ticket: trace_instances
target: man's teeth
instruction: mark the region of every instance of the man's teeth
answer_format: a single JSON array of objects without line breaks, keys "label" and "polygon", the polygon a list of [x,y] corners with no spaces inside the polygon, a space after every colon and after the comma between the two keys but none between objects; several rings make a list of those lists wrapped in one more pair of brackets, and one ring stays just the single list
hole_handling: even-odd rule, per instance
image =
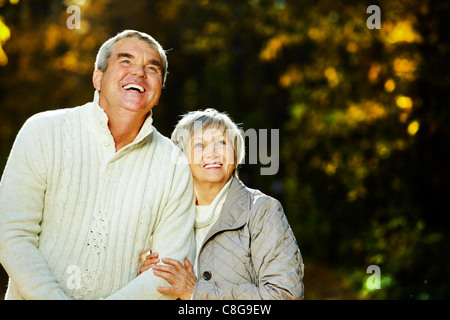
[{"label": "man's teeth", "polygon": [[136,84],[129,84],[122,87],[126,90],[134,89],[137,90],[141,93],[145,92],[144,91],[144,88]]},{"label": "man's teeth", "polygon": [[208,164],[203,167],[205,168],[216,168],[221,167],[221,164]]}]

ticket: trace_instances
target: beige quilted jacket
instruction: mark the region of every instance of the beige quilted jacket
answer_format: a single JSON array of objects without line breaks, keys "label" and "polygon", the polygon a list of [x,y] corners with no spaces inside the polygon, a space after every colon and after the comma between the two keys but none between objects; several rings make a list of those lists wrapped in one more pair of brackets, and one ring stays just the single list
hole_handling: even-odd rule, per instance
[{"label": "beige quilted jacket", "polygon": [[304,293],[303,280],[303,261],[295,238],[280,203],[275,199],[264,194],[259,191],[248,188],[238,179],[234,177],[220,216],[218,220],[211,228],[206,236],[199,254],[198,268],[198,279],[194,290],[193,299],[197,300],[214,299],[245,299],[249,300],[264,299],[303,299]]}]

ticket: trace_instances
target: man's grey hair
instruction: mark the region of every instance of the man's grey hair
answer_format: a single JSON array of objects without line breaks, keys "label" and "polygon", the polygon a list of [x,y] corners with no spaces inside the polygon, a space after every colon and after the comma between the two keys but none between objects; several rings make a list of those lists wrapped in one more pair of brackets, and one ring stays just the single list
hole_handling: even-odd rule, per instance
[{"label": "man's grey hair", "polygon": [[144,41],[151,45],[155,49],[157,50],[162,60],[163,65],[162,76],[162,82],[164,87],[166,80],[168,72],[168,63],[167,59],[166,52],[160,44],[151,36],[145,33],[133,30],[124,30],[108,40],[101,46],[97,54],[95,62],[95,70],[99,69],[103,72],[107,70],[109,58],[112,54],[115,44],[120,40],[126,38],[132,38]]},{"label": "man's grey hair", "polygon": [[[245,154],[245,144],[241,129],[231,119],[225,112],[220,112],[212,108],[208,108],[204,110],[192,111],[182,115],[180,120],[172,133],[171,138],[172,142],[178,146],[185,154],[189,146],[196,131],[200,129],[202,133],[206,128],[218,129],[223,131],[227,138],[233,145],[235,157],[234,160],[237,166],[243,162]],[[237,168],[234,172],[234,175],[237,176]]]}]

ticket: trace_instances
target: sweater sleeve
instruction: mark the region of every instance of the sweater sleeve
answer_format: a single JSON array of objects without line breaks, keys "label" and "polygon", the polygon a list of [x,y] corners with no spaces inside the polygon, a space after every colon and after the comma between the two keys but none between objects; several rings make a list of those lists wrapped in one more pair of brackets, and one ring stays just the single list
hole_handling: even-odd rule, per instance
[{"label": "sweater sleeve", "polygon": [[[161,208],[160,219],[152,237],[152,248],[153,252],[158,252],[160,257],[168,257],[176,259],[182,263],[187,256],[192,262],[195,252],[194,229],[193,229],[195,214],[193,183],[191,173],[187,161],[183,161],[184,157],[182,153],[177,151],[178,159],[173,172],[173,176],[168,173],[168,182],[166,201],[165,205]],[[108,297],[106,299],[135,300],[142,300],[175,299],[177,297],[159,293],[156,288],[162,286],[169,286],[167,281],[154,275],[151,269],[141,274],[126,285]]]},{"label": "sweater sleeve", "polygon": [[6,165],[0,185],[0,261],[8,274],[12,282],[23,298],[28,299],[69,299],[50,270],[45,259],[37,247],[39,242],[40,224],[42,216],[47,181],[48,151],[48,141],[46,123],[42,121],[40,116],[34,116],[27,121],[17,136]]},{"label": "sweater sleeve", "polygon": [[236,284],[226,281],[206,281],[202,279],[198,279],[194,292],[194,299],[235,299],[260,300],[303,299],[303,261],[294,235],[290,227],[281,205],[277,200],[266,197],[261,197],[265,203],[256,207],[250,214],[248,225],[251,233],[251,256],[256,275],[255,283]]}]

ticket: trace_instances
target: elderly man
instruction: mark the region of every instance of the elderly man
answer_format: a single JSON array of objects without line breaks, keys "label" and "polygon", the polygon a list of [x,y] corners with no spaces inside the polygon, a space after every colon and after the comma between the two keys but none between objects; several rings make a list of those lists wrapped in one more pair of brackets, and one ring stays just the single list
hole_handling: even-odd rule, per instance
[{"label": "elderly man", "polygon": [[6,165],[0,186],[0,261],[10,278],[6,299],[166,299],[175,297],[158,293],[156,287],[168,284],[150,272],[137,276],[141,263],[139,256],[150,248],[180,261],[194,254],[193,224],[195,216],[192,178],[187,162],[173,156],[184,157],[178,149],[152,126],[152,108],[158,104],[167,73],[167,58],[160,44],[147,34],[127,29],[105,42],[98,52],[93,79],[95,90],[94,101],[78,107],[40,113],[30,118],[19,132]]}]

